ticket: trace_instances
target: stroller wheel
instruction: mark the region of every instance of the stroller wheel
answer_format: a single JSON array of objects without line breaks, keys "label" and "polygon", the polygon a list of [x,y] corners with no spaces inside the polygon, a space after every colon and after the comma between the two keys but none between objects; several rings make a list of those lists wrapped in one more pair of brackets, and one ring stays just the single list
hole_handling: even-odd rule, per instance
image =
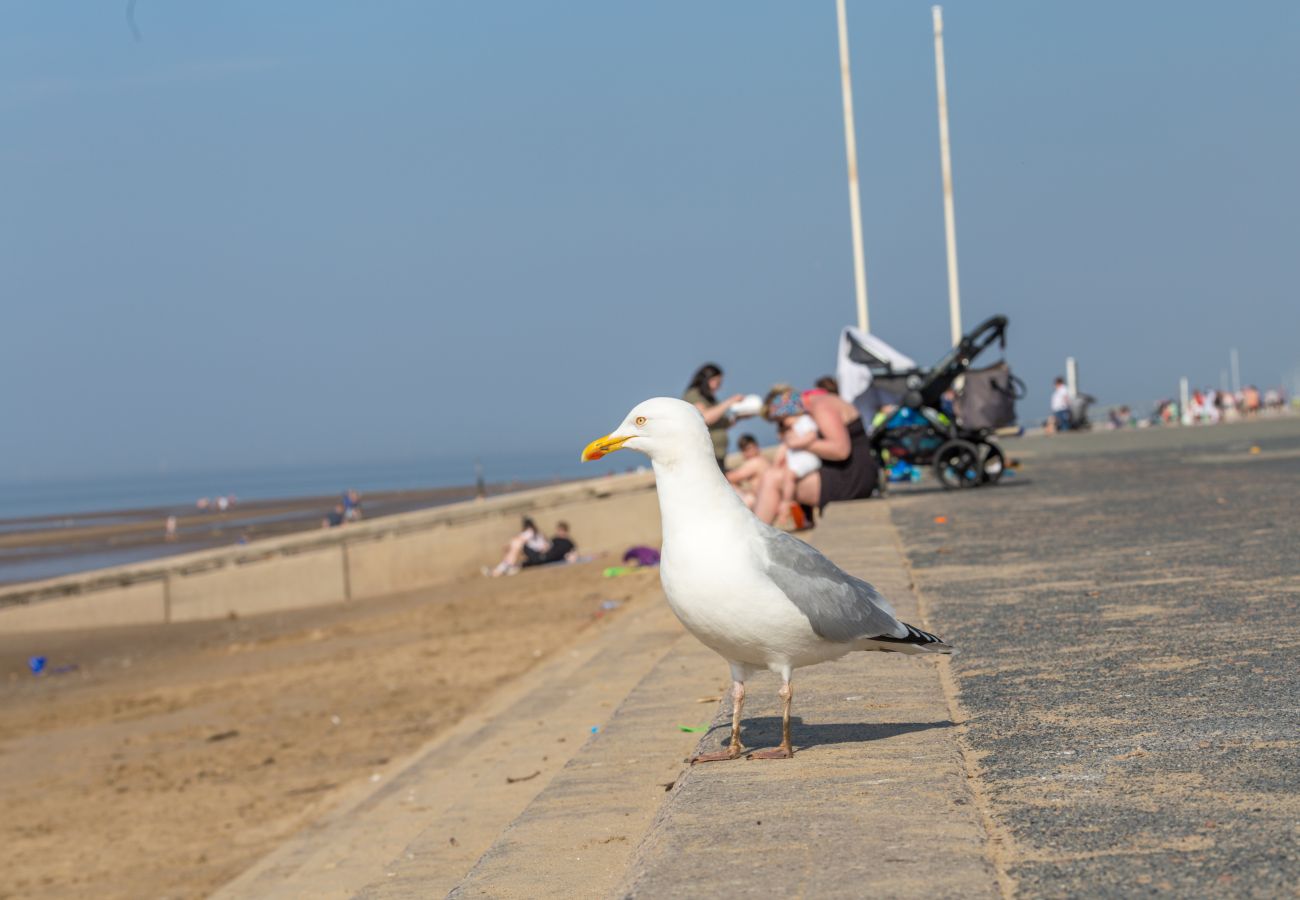
[{"label": "stroller wheel", "polygon": [[981,467],[981,483],[988,484],[995,484],[1001,479],[1006,467],[1005,458],[1001,450],[996,444],[986,443],[980,446],[983,451],[983,457]]},{"label": "stroller wheel", "polygon": [[983,481],[979,449],[971,442],[959,439],[952,439],[941,445],[935,453],[933,466],[937,478],[945,488],[964,488],[977,486]]}]

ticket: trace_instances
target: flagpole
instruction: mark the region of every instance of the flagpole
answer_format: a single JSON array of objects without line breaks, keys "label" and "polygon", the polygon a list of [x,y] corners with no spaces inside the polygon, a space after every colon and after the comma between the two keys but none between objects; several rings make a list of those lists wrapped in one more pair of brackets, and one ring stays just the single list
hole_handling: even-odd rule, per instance
[{"label": "flagpole", "polygon": [[962,329],[956,245],[952,170],[951,165],[943,31],[942,8],[937,5],[932,7],[934,30],[937,91],[946,240],[951,336],[953,347],[959,343],[963,334]]},{"label": "flagpole", "polygon": [[853,251],[858,326],[864,333],[869,331],[866,278],[863,247],[856,143],[853,110],[849,49],[846,20],[845,0],[837,0],[838,34],[849,192],[852,229]]}]

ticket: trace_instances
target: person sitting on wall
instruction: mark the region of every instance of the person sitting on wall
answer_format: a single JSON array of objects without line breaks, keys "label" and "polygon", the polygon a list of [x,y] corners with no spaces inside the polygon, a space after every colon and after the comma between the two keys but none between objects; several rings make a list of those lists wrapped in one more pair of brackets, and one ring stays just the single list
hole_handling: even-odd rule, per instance
[{"label": "person sitting on wall", "polygon": [[726,472],[726,477],[745,502],[746,506],[752,509],[756,499],[759,479],[772,464],[762,453],[757,440],[752,434],[744,434],[737,441],[743,460],[738,466]]},{"label": "person sitting on wall", "polygon": [[[821,510],[831,503],[869,497],[877,486],[878,468],[861,415],[855,407],[821,388],[798,392],[788,384],[775,385],[767,396],[765,417],[770,421],[777,422],[806,413],[813,418],[817,431],[811,442],[802,447],[822,460],[821,468],[798,479],[795,486],[795,502]],[[760,479],[754,513],[761,520],[771,524],[779,517],[784,472],[774,465]]]}]

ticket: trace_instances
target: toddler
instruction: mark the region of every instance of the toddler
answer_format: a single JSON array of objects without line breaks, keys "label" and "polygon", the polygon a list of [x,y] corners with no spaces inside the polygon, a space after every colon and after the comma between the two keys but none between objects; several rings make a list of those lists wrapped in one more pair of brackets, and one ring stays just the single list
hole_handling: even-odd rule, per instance
[{"label": "toddler", "polygon": [[820,458],[806,448],[816,439],[818,428],[812,416],[804,413],[782,419],[780,429],[782,446],[779,452],[778,464],[783,466],[781,485],[781,502],[779,509],[783,511],[782,526],[793,524],[795,530],[801,530],[806,527],[801,507],[794,501],[797,481],[820,469],[822,462]]}]

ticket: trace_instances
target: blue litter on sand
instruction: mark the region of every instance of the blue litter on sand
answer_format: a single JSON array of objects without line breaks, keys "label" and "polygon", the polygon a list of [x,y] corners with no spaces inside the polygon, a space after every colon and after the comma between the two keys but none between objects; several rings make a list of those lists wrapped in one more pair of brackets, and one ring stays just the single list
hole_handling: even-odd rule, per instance
[{"label": "blue litter on sand", "polygon": [[599,726],[591,726],[590,730],[592,734],[595,734],[599,732]]},{"label": "blue litter on sand", "polygon": [[42,673],[46,667],[47,663],[47,657],[43,656],[34,656],[29,658],[28,663],[29,669],[33,675],[38,675]]}]

